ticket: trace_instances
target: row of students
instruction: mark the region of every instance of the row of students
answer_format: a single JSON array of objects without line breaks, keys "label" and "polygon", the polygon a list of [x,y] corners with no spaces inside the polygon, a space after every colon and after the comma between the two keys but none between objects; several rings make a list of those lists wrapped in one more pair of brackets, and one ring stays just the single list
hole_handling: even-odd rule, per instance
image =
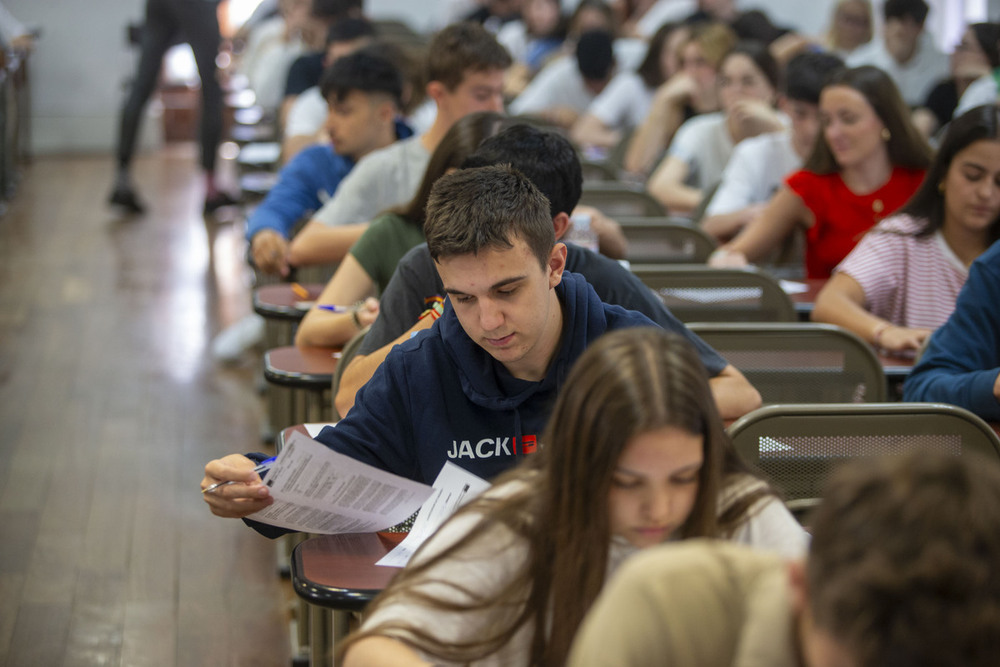
[{"label": "row of students", "polygon": [[[335,402],[339,414],[346,414],[355,402],[356,393],[373,375],[394,346],[411,338],[415,333],[431,327],[434,319],[421,316],[428,304],[448,296],[445,285],[428,247],[417,246],[401,259],[396,271],[382,295],[382,306],[358,353],[343,373]],[[741,374],[696,337],[665,308],[661,300],[618,262],[575,245],[567,244],[566,268],[585,277],[601,300],[640,312],[661,327],[684,334],[697,345],[712,378],[711,382],[725,418],[734,418],[757,406],[759,397]],[[549,199],[550,225],[557,240],[563,239],[571,225],[570,213],[576,209],[582,188],[581,164],[573,146],[562,136],[523,125],[514,125],[488,140],[462,165],[469,168],[508,163],[525,175]]]},{"label": "row of students", "polygon": [[779,71],[777,64],[765,46],[759,42],[740,42],[728,51],[720,62],[716,83],[721,111],[697,115],[683,124],[670,142],[666,155],[651,175],[646,186],[648,191],[674,214],[688,214],[700,204],[710,188],[718,182],[735,145],[744,139],[764,133],[783,129],[784,121],[775,110]]},{"label": "row of students", "polygon": [[[525,176],[508,166],[470,166],[440,178],[431,189],[424,229],[431,257],[449,298],[435,327],[396,347],[358,396],[357,404],[335,428],[325,429],[317,439],[339,451],[382,468],[428,482],[448,458],[491,480],[526,457],[534,468],[565,476],[573,489],[557,481],[552,493],[564,496],[555,511],[573,511],[573,523],[556,522],[580,532],[574,540],[596,556],[587,566],[595,585],[583,592],[589,604],[606,573],[606,565],[633,550],[674,537],[717,535],[800,554],[805,534],[765,484],[747,473],[726,442],[716,403],[719,396],[699,359],[713,356],[661,331],[643,314],[604,304],[581,276],[565,271],[567,246],[556,243],[552,204]],[[243,517],[271,503],[268,490],[253,470],[253,459],[237,455],[208,463],[202,488],[224,481],[238,482],[203,495],[213,512],[221,516]],[[607,369],[622,366],[621,349],[640,339],[652,342],[630,356],[629,368],[653,371],[652,384],[627,391],[630,372],[614,385]],[[537,504],[536,484],[521,492],[521,481],[497,486],[500,499],[509,493],[530,510]],[[620,328],[632,330],[622,346],[608,337],[606,358],[599,349],[570,372],[591,343]],[[585,607],[577,607],[576,619],[562,625],[555,655],[564,655]],[[573,415],[588,415],[590,422],[567,416],[548,418],[554,400],[564,387],[580,388],[559,401]],[[569,567],[563,580],[567,590],[575,587],[579,570]],[[540,543],[563,550],[567,541],[557,533]],[[494,538],[485,534],[476,547],[497,554]],[[576,492],[576,485],[592,483],[605,493]],[[536,533],[550,532],[543,512],[534,525]],[[382,664],[396,660],[391,653],[375,653]],[[541,132],[517,125],[505,131]],[[610,548],[615,552],[610,561],[598,555]],[[494,568],[486,562],[471,569],[475,572]],[[550,555],[541,554],[542,563],[558,564]],[[548,142],[562,139],[551,133],[541,133]],[[547,462],[551,451],[567,456]],[[579,194],[579,162],[573,190]],[[622,412],[622,419],[610,418],[609,410]],[[628,414],[636,414],[633,428],[628,427]],[[516,551],[509,551],[517,571]]]},{"label": "row of students", "polygon": [[[318,212],[337,192],[341,183],[357,162],[369,154],[412,135],[410,129],[396,120],[399,113],[403,82],[398,69],[374,49],[365,49],[339,58],[325,73],[319,89],[328,107],[325,129],[336,141],[315,144],[300,151],[279,173],[278,181],[248,218],[246,232],[254,265],[265,273],[287,276],[292,266],[307,263],[314,253],[297,238],[292,241],[299,222]],[[336,241],[337,252],[330,252],[330,262],[345,251],[363,231],[359,226],[339,230],[344,237]]]},{"label": "row of students", "polygon": [[819,101],[821,91],[831,73],[843,67],[843,62],[832,54],[811,52],[797,55],[791,59],[785,69],[777,106],[789,121],[788,128],[744,139],[735,146],[722,174],[719,183],[705,208],[705,216],[698,222],[704,230],[721,242],[729,241],[760,212],[782,185],[785,178],[799,169],[812,152],[820,130]]},{"label": "row of students", "polygon": [[865,66],[835,73],[820,92],[819,112],[823,128],[803,169],[789,176],[765,208],[733,239],[713,254],[709,264],[720,266],[742,265],[760,258],[799,228],[806,236],[805,258],[806,275],[810,278],[826,278],[853,247],[862,234],[906,202],[919,186],[931,161],[931,148],[912,124],[908,111],[892,81],[878,68]]},{"label": "row of students", "polygon": [[[510,57],[481,27],[458,23],[439,32],[431,42],[427,64],[428,74],[427,94],[436,102],[437,115],[426,133],[412,137],[409,129],[395,122],[399,113],[403,82],[397,67],[381,55],[377,45],[362,58],[352,58],[346,65],[333,63],[325,78],[329,84],[323,92],[329,111],[325,125],[334,145],[310,148],[312,154],[324,153],[338,165],[321,184],[314,169],[300,153],[281,172],[278,185],[248,220],[247,236],[256,266],[265,272],[286,275],[291,266],[339,262],[375,216],[387,208],[406,202],[413,196],[434,148],[455,121],[474,111],[501,111],[501,80]],[[292,238],[297,221],[314,209],[306,225]],[[364,168],[354,174],[356,162],[369,155]],[[288,191],[294,191],[302,196],[288,197]],[[301,205],[289,205],[291,200],[301,201]]]},{"label": "row of students", "polygon": [[[348,342],[359,330],[372,324],[379,312],[378,298],[384,292],[401,258],[412,248],[424,242],[423,227],[431,186],[443,175],[458,168],[479,146],[483,140],[493,135],[507,123],[506,117],[494,112],[475,112],[460,119],[452,126],[434,151],[414,198],[407,204],[391,209],[375,218],[340,263],[334,275],[317,298],[316,302],[299,324],[295,339],[296,345],[315,346],[341,346]],[[351,312],[333,312],[319,307],[326,304],[348,304],[363,303]]]}]

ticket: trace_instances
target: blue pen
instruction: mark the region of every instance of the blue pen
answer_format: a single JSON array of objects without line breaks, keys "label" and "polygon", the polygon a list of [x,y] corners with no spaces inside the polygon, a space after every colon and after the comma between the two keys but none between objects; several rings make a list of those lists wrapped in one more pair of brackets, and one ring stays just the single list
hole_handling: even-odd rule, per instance
[{"label": "blue pen", "polygon": [[351,308],[349,307],[336,305],[320,304],[317,308],[328,311],[336,313],[343,313],[350,312]]},{"label": "blue pen", "polygon": [[[271,457],[264,460],[254,468],[254,472],[263,477],[263,474],[267,472],[270,468],[272,463],[276,460],[276,457]],[[202,490],[202,493],[209,493],[222,486],[236,483],[235,479],[228,481],[220,482],[209,486]]]}]

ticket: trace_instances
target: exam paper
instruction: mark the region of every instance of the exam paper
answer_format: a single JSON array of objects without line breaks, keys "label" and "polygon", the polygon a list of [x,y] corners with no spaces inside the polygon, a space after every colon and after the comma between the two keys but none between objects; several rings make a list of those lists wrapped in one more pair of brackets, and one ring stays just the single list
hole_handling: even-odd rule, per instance
[{"label": "exam paper", "polygon": [[792,281],[782,279],[778,282],[785,293],[791,295],[804,293],[808,291],[808,285],[802,282]]},{"label": "exam paper", "polygon": [[375,564],[384,566],[401,567],[405,566],[419,546],[432,534],[437,530],[444,521],[462,506],[489,488],[490,484],[477,476],[450,462],[446,462],[433,484],[433,493],[424,503],[407,537],[395,548]]},{"label": "exam paper", "polygon": [[248,517],[260,522],[300,531],[321,534],[376,532],[397,524],[411,516],[432,493],[431,487],[381,470],[334,451],[298,432],[293,432],[263,480],[274,499],[274,504]]}]

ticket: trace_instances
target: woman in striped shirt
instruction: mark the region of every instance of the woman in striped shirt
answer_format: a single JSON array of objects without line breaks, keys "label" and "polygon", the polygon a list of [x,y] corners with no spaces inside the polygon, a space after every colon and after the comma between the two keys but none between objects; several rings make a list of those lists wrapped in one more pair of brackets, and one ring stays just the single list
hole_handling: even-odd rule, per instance
[{"label": "woman in striped shirt", "polygon": [[933,330],[944,323],[954,309],[956,298],[966,279],[969,265],[1000,236],[1000,107],[994,104],[975,108],[953,121],[923,184],[897,215],[887,218],[871,230],[837,268],[817,298],[812,317],[817,321],[833,323],[851,330],[886,352],[913,355]]}]

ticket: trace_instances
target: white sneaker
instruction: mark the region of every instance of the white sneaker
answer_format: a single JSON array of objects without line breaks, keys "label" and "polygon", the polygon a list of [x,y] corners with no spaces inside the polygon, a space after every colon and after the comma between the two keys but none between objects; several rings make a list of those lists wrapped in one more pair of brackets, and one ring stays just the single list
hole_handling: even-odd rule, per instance
[{"label": "white sneaker", "polygon": [[219,333],[213,340],[211,346],[212,355],[215,360],[229,363],[237,361],[248,350],[263,341],[265,332],[265,318],[253,312],[231,325]]}]

